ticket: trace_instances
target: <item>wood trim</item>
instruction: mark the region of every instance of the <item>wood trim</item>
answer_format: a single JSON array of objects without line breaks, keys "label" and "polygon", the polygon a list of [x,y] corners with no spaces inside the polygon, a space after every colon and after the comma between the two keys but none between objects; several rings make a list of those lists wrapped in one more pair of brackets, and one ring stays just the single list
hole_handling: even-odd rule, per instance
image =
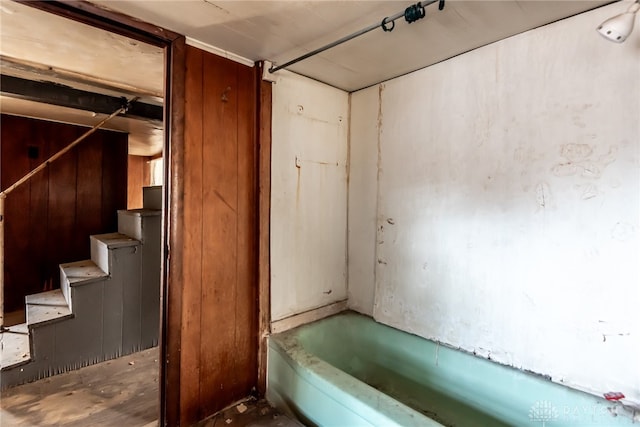
[{"label": "wood trim", "polygon": [[328,305],[290,316],[280,320],[274,321],[271,325],[271,329],[274,334],[286,331],[308,323],[310,323],[341,312],[348,309],[347,302],[346,299]]},{"label": "wood trim", "polygon": [[225,50],[201,41],[187,37],[186,40],[187,45],[197,48],[206,52],[214,54],[225,58],[249,67],[254,67],[254,62],[249,59]]},{"label": "wood trim", "polygon": [[264,63],[256,63],[257,93],[257,107],[258,165],[258,203],[259,207],[258,224],[259,241],[258,246],[258,354],[258,374],[257,389],[260,396],[265,396],[266,390],[268,337],[271,331],[270,282],[270,210],[271,188],[271,154],[272,92],[272,83],[261,79]]},{"label": "wood trim", "polygon": [[39,0],[16,0],[17,2],[89,25],[147,43],[164,48],[174,41],[184,37],[180,34],[164,29],[152,24],[137,20],[129,16],[83,0],[63,0],[59,1]]},{"label": "wood trim", "polygon": [[163,151],[165,175],[163,200],[164,218],[162,242],[163,246],[161,298],[162,304],[161,339],[160,390],[161,410],[159,426],[178,426],[180,419],[180,365],[183,280],[182,261],[183,254],[184,158],[186,47],[184,36],[173,42],[166,52],[166,58],[168,69],[166,81],[165,107],[165,123],[169,126],[165,131],[165,146]]}]

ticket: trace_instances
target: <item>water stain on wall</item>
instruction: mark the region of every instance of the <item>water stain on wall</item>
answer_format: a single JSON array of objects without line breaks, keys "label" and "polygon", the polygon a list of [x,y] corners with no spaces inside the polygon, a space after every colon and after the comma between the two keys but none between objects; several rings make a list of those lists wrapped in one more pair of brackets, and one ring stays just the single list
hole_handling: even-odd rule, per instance
[{"label": "water stain on wall", "polygon": [[579,144],[572,143],[561,146],[560,155],[566,160],[552,167],[552,173],[556,176],[560,177],[575,176],[577,175],[581,177],[597,179],[601,178],[605,168],[617,159],[617,146],[610,146],[609,150],[606,154],[602,154],[598,156],[593,156],[593,148],[587,144]]},{"label": "water stain on wall", "polygon": [[570,144],[566,144],[561,147],[561,155],[570,161],[580,161],[587,158],[593,154],[593,150],[591,146],[587,144],[577,144],[574,143]]}]

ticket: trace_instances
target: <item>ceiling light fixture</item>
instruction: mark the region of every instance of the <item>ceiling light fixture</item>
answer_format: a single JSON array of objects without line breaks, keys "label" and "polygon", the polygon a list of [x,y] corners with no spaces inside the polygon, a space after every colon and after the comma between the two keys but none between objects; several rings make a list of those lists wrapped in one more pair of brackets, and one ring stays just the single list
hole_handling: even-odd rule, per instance
[{"label": "ceiling light fixture", "polygon": [[618,43],[623,43],[633,30],[636,13],[640,10],[640,0],[636,0],[625,13],[613,17],[603,22],[597,29],[600,34],[608,40]]}]

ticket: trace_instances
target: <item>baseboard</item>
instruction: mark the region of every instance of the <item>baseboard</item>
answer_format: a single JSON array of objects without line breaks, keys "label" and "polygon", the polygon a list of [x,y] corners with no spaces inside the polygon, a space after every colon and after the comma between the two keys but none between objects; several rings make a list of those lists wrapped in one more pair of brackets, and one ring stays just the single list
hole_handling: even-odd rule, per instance
[{"label": "baseboard", "polygon": [[283,332],[290,329],[333,315],[348,309],[347,304],[347,300],[345,299],[331,304],[307,311],[302,313],[296,314],[280,320],[275,321],[271,323],[271,331],[273,334]]}]

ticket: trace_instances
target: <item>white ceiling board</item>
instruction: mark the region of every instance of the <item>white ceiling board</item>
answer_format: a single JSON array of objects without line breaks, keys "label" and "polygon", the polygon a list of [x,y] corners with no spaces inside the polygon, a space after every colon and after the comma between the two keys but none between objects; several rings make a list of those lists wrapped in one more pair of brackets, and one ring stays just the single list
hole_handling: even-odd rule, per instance
[{"label": "white ceiling board", "polygon": [[46,65],[62,71],[67,70],[73,73],[97,78],[116,87],[120,84],[144,94],[163,96],[164,68],[164,51],[160,48],[86,25],[21,4],[5,0],[0,0],[0,54],[8,57]]},{"label": "white ceiling board", "polygon": [[[594,6],[595,2],[533,2],[483,1],[455,2],[448,2],[444,11],[430,8],[426,19],[409,25],[399,20],[395,30],[390,33],[378,32],[369,34],[322,53],[316,61],[304,61],[291,67],[292,71],[350,90],[362,88],[431,65],[473,49],[557,20],[559,15],[572,15]],[[591,27],[585,30],[585,36],[597,36]],[[335,71],[336,67],[342,69],[339,76]],[[298,51],[293,56],[302,53]]]},{"label": "white ceiling board", "polygon": [[[398,19],[395,31],[386,33],[380,29],[290,67],[289,69],[346,90],[353,91],[427,66],[475,48],[611,2],[606,0],[570,1],[496,1],[476,0],[472,1],[447,1],[445,11],[438,11],[437,4],[427,6],[427,18],[411,24]],[[124,1],[96,0],[92,2],[180,33],[204,43],[255,61],[264,60],[282,63],[372,24],[398,12],[416,2],[408,1],[260,1],[172,0]]]},{"label": "white ceiling board", "polygon": [[[0,111],[4,114],[8,114],[92,127],[108,116],[104,114],[96,114],[91,112],[46,104],[4,96],[0,96]],[[117,116],[105,124],[103,128],[129,133],[129,154],[143,156],[153,156],[162,152],[163,144],[163,129],[150,121],[140,120]]]}]

